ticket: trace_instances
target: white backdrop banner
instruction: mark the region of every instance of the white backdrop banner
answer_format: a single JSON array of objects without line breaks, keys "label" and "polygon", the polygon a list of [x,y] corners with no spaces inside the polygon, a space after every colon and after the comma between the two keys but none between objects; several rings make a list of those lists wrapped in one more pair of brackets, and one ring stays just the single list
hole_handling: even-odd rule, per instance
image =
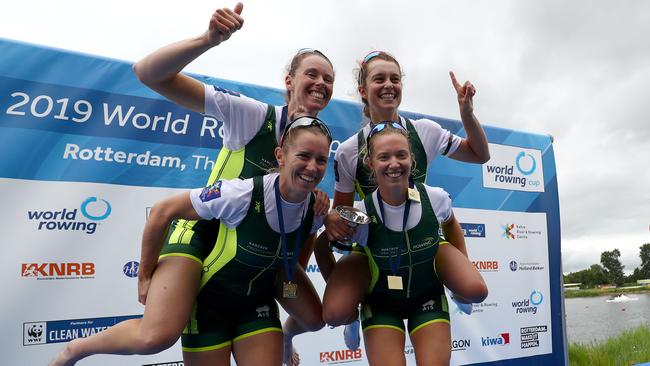
[{"label": "white backdrop banner", "polygon": [[[4,365],[43,365],[70,340],[98,333],[121,321],[142,315],[143,307],[137,302],[137,275],[141,233],[152,204],[179,191],[204,185],[221,145],[221,121],[182,109],[144,87],[134,76],[129,63],[0,39],[0,193],[3,204],[0,230],[11,248],[3,253],[0,274],[7,298],[0,303],[4,326],[0,341]],[[557,184],[551,137],[485,126],[493,158],[483,166],[459,163],[447,158],[437,158],[429,168],[427,182],[449,192],[466,238],[469,256],[489,285],[489,297],[468,316],[460,312],[451,301],[452,365],[559,365],[567,363],[561,279],[560,232]],[[365,350],[347,351],[340,328],[327,328],[294,339],[304,365],[367,365]],[[361,108],[358,104],[333,100],[321,115],[333,131],[332,158],[339,143],[356,132],[360,125]],[[179,342],[166,351],[150,356],[95,355],[79,363],[85,365],[183,365]],[[200,80],[273,104],[283,104],[283,93],[279,90],[196,75]],[[454,120],[403,112],[408,118],[431,118],[455,134],[465,136],[461,123]],[[325,286],[313,257],[306,270],[321,294]],[[320,187],[332,195],[334,176],[330,168]],[[413,348],[407,340],[404,351],[410,365],[415,365]]]}]

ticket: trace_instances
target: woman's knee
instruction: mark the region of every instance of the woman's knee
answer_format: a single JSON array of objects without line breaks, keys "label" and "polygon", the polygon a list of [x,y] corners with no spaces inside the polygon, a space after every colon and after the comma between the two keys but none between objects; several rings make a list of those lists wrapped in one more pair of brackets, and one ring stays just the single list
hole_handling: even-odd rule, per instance
[{"label": "woman's knee", "polygon": [[140,334],[141,346],[140,354],[154,354],[166,350],[175,344],[181,335],[181,333],[166,329],[153,330],[141,330]]},{"label": "woman's knee", "polygon": [[474,303],[479,303],[483,301],[487,298],[488,294],[488,289],[485,283],[482,279],[479,279],[474,281],[469,285],[468,290],[469,288],[467,299]]},{"label": "woman's knee", "polygon": [[325,323],[331,326],[338,326],[345,325],[349,323],[357,317],[357,307],[340,306],[340,304],[324,304],[323,309],[323,315],[322,317]]}]

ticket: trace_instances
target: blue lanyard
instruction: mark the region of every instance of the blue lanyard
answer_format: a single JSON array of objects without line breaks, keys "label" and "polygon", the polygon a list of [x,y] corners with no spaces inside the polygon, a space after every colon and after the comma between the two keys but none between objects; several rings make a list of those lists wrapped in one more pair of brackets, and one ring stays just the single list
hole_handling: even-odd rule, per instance
[{"label": "blue lanyard", "polygon": [[289,282],[292,282],[293,278],[293,270],[296,264],[301,244],[301,239],[304,221],[304,212],[301,213],[301,221],[296,238],[296,242],[294,248],[294,254],[291,259],[291,263],[290,265],[287,252],[286,233],[285,235],[281,197],[279,187],[279,175],[274,182],[274,189],[276,204],[278,215],[279,226],[281,238],[282,255],[283,255],[285,271],[287,275]]},{"label": "blue lanyard", "polygon": [[[391,268],[391,272],[393,276],[397,275],[400,266],[401,256],[400,250],[402,246],[400,242],[394,259],[392,254],[389,255],[389,263]],[[379,189],[377,189],[377,195],[378,203],[382,218],[384,228],[388,235],[388,229],[386,226],[387,218],[385,215],[383,201]],[[411,200],[407,197],[404,210],[402,231],[406,236],[406,226],[410,210]],[[391,236],[387,235],[388,239]]]}]

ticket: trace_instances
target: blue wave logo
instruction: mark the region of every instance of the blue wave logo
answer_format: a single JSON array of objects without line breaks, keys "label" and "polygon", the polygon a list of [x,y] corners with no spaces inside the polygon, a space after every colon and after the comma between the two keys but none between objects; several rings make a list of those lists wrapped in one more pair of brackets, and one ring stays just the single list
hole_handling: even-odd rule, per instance
[{"label": "blue wave logo", "polygon": [[[522,151],[517,155],[516,160],[516,166],[518,170],[522,175],[527,176],[532,174],[536,169],[536,161],[534,157],[530,154],[526,154],[526,153]],[[530,163],[530,169],[526,170],[523,169],[521,165],[521,161],[526,158],[527,155],[528,157],[532,163],[531,165]]]},{"label": "blue wave logo", "polygon": [[542,293],[536,290],[534,290],[531,292],[530,299],[531,304],[535,305],[536,306],[540,305],[543,301],[543,297]]},{"label": "blue wave logo", "polygon": [[[96,197],[90,197],[83,201],[80,208],[83,215],[87,218],[92,221],[100,221],[105,219],[111,214],[112,208],[109,202],[103,199],[99,199]],[[103,210],[103,213],[96,215],[88,212],[89,206],[90,206],[91,211],[102,212]],[[97,207],[101,205],[103,207]]]}]

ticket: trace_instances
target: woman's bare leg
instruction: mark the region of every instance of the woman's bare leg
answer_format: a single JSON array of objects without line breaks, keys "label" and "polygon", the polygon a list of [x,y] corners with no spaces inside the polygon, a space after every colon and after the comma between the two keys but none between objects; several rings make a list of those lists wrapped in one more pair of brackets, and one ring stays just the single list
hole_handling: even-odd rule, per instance
[{"label": "woman's bare leg", "polygon": [[177,341],[188,320],[197,295],[201,269],[199,262],[183,257],[170,256],[160,260],[153,275],[148,295],[143,317],[139,319],[133,319],[121,322],[106,330],[86,338],[79,338],[69,342],[61,352],[50,362],[49,366],[68,366],[85,357],[95,354],[150,354],[157,353],[170,347]]}]

